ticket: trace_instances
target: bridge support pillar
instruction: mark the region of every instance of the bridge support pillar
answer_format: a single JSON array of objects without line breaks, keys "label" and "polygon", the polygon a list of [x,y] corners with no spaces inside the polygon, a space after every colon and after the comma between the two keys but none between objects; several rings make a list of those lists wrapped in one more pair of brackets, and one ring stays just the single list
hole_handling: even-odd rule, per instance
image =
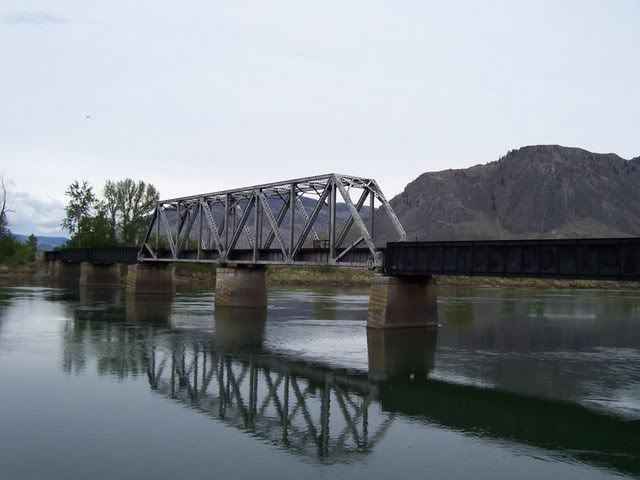
[{"label": "bridge support pillar", "polygon": [[119,285],[121,281],[121,271],[120,264],[93,264],[89,262],[81,262],[80,267],[80,285]]},{"label": "bridge support pillar", "polygon": [[372,278],[371,283],[367,327],[372,328],[417,327],[426,327],[437,326],[438,322],[437,309],[437,294],[435,280],[432,276],[408,277],[399,277],[379,275]]},{"label": "bridge support pillar", "polygon": [[127,284],[126,289],[127,293],[140,294],[154,294],[158,293],[171,294],[175,293],[175,266],[171,264],[161,263],[141,263],[134,265],[129,265],[127,273]]},{"label": "bridge support pillar", "polygon": [[80,263],[70,263],[64,262],[60,260],[55,261],[50,263],[49,268],[49,273],[51,277],[56,280],[69,281],[74,280],[78,280],[80,272]]},{"label": "bridge support pillar", "polygon": [[218,267],[216,271],[216,286],[215,303],[216,307],[240,307],[263,308],[267,307],[266,280],[266,273],[264,267],[254,266],[249,267]]}]

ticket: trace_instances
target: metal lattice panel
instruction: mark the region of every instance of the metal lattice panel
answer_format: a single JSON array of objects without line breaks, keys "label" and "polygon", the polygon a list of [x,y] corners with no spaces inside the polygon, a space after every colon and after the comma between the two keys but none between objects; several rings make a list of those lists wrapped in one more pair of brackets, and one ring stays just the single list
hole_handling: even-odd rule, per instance
[{"label": "metal lattice panel", "polygon": [[[375,200],[382,205],[377,214],[383,213],[387,215],[396,231],[399,240],[406,240],[406,233],[375,180],[345,175],[328,174],[249,187],[165,200],[158,203],[138,257],[141,262],[196,262],[207,263],[341,265],[381,267],[383,258],[374,241]],[[357,192],[358,200],[354,203],[351,195]]]}]

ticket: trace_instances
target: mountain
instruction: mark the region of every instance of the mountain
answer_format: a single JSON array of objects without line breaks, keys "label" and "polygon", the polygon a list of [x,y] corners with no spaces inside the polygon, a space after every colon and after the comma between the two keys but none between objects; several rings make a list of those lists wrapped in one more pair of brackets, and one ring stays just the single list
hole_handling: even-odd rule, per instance
[{"label": "mountain", "polygon": [[[38,243],[38,250],[52,250],[56,247],[60,246],[69,239],[65,237],[51,236],[36,236]],[[27,241],[28,235],[15,234],[14,235],[19,242],[23,243]]]},{"label": "mountain", "polygon": [[[410,239],[437,240],[585,237],[640,236],[640,156],[628,161],[615,154],[597,154],[582,149],[551,145],[526,146],[512,151],[497,161],[464,169],[425,173],[406,186],[404,191],[390,201]],[[380,225],[385,236],[389,238],[390,227],[386,221]]]}]

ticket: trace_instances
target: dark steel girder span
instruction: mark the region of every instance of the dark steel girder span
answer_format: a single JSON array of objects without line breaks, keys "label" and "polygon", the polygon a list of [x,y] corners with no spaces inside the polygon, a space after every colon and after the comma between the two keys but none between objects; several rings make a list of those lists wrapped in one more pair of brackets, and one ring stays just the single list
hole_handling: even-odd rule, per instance
[{"label": "dark steel girder span", "polygon": [[[366,266],[379,269],[383,264],[382,250],[374,243],[374,216],[383,214],[387,216],[401,241],[406,240],[406,233],[389,203],[374,179],[333,173],[158,201],[137,259],[142,262],[187,262],[225,264],[270,264]],[[376,199],[380,206],[376,213]],[[363,207],[368,199],[369,207]],[[351,198],[355,193],[357,200]]]}]

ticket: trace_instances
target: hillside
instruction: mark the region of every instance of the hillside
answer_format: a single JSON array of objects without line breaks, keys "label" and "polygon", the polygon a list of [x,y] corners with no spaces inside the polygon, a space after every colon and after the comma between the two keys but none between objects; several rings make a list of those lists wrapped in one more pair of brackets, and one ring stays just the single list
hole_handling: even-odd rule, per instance
[{"label": "hillside", "polygon": [[[38,250],[52,250],[56,247],[58,247],[68,240],[66,237],[54,236],[36,236],[38,243]],[[16,234],[14,235],[19,242],[24,243],[26,242],[28,237],[27,235]]]},{"label": "hillside", "polygon": [[640,156],[628,161],[614,154],[595,154],[582,149],[550,145],[524,147],[510,152],[498,161],[465,169],[425,173],[409,184],[402,193],[390,201],[406,230],[410,239],[442,240],[621,236],[640,235]]}]

